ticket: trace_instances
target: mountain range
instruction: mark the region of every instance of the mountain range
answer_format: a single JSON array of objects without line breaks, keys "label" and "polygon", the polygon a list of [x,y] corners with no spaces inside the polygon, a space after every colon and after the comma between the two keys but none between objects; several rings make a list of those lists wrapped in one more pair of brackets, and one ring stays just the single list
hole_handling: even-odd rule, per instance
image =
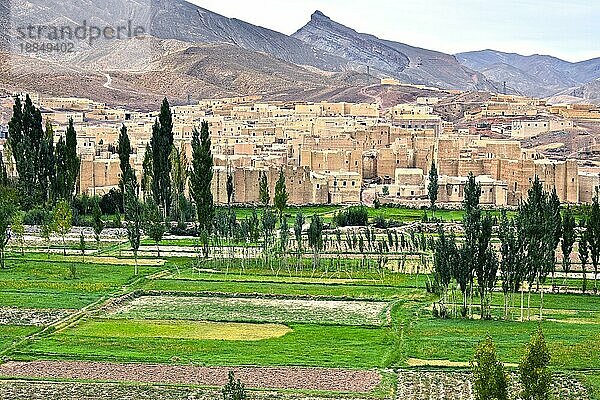
[{"label": "mountain range", "polygon": [[[584,87],[600,78],[600,58],[573,63],[554,57],[546,55],[536,55],[525,56],[514,53],[508,53],[492,50],[457,53],[457,58],[464,66],[480,72],[490,80],[501,83],[506,82],[508,89],[521,94],[542,97],[546,97],[561,94],[574,94],[580,97],[586,96]],[[588,98],[595,98],[590,97],[591,93],[587,93]]]},{"label": "mountain range", "polygon": [[[147,36],[81,48],[75,53],[59,59],[41,56],[34,58],[7,52],[7,36],[0,36],[0,51],[14,64],[32,65],[29,72],[26,68],[3,68],[0,57],[0,86],[13,88],[32,86],[43,92],[96,96],[105,101],[129,102],[141,96],[149,101],[165,95],[183,99],[193,93],[195,97],[261,94],[268,98],[314,100],[329,98],[351,101],[381,99],[380,94],[390,88],[378,87],[379,78],[392,77],[407,83],[459,90],[501,92],[505,81],[508,92],[539,96],[574,94],[591,99],[597,99],[600,74],[600,59],[571,63],[548,56],[523,56],[489,50],[452,55],[387,40],[349,28],[316,11],[307,24],[290,36],[233,18],[229,18],[182,0],[151,0],[145,8],[142,0],[85,0],[64,2],[60,0],[11,0],[10,5],[10,22],[17,25],[37,21],[56,25],[91,19],[96,26],[120,24],[132,19],[147,21],[149,28]],[[40,70],[46,71],[45,79],[39,80]],[[90,85],[68,85],[72,82],[86,82]],[[0,18],[0,25],[8,23]]]}]

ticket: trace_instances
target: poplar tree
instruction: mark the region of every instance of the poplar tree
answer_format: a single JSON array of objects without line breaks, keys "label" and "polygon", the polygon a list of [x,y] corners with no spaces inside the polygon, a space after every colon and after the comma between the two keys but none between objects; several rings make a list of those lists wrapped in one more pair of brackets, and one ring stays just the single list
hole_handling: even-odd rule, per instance
[{"label": "poplar tree", "polygon": [[580,227],[581,233],[579,236],[578,251],[578,255],[582,268],[583,281],[582,288],[583,293],[586,293],[587,287],[587,274],[586,267],[589,261],[589,235],[587,227],[587,222],[584,220],[580,220]]},{"label": "poplar tree", "polygon": [[434,268],[434,278],[435,288],[440,297],[439,304],[440,308],[438,312],[439,316],[443,318],[447,317],[446,304],[446,299],[449,285],[452,279],[452,272],[456,265],[460,262],[458,249],[456,245],[455,237],[453,233],[446,234],[442,226],[438,225],[437,230],[438,234],[438,238],[433,245],[434,260],[433,264]]},{"label": "poplar tree", "polygon": [[125,225],[127,232],[127,236],[134,254],[135,264],[134,274],[138,276],[138,264],[137,260],[138,256],[138,251],[140,246],[142,229],[143,205],[139,199],[137,193],[138,193],[137,182],[133,181],[130,181],[126,183],[124,190],[124,208],[126,219]]},{"label": "poplar tree", "polygon": [[101,249],[100,248],[100,236],[105,226],[104,222],[102,219],[102,212],[99,205],[99,201],[95,198],[92,213],[92,226],[97,246],[97,250]]},{"label": "poplar tree", "polygon": [[510,306],[512,306],[513,294],[518,292],[524,279],[524,265],[523,248],[524,244],[522,230],[519,225],[518,219],[508,220],[506,213],[503,209],[499,227],[498,235],[501,242],[500,251],[501,257],[500,266],[502,285],[502,289],[504,296],[504,312],[505,318],[508,318]]},{"label": "poplar tree", "polygon": [[141,183],[141,189],[143,193],[145,200],[152,196],[153,178],[153,165],[152,150],[149,143],[146,146],[142,167],[143,169]]},{"label": "poplar tree", "polygon": [[124,192],[124,188],[126,183],[132,180],[135,180],[135,173],[130,163],[130,155],[132,152],[130,141],[127,131],[127,127],[123,124],[120,131],[118,143],[118,153],[120,162],[121,178],[120,176],[119,186],[123,194]]},{"label": "poplar tree", "polygon": [[270,202],[270,196],[267,176],[265,171],[260,172],[259,181],[259,200],[262,205],[263,203],[263,207],[267,208]]},{"label": "poplar tree", "polygon": [[313,275],[315,270],[319,264],[319,254],[323,248],[323,238],[322,233],[324,228],[323,223],[321,218],[318,214],[314,214],[311,218],[311,220],[308,231],[308,241],[309,245],[313,250]]},{"label": "poplar tree", "polygon": [[170,215],[170,211],[172,198],[172,190],[170,177],[171,167],[171,160],[170,156],[174,141],[172,115],[169,104],[167,99],[165,98],[162,103],[159,116],[152,129],[152,133],[150,145],[152,152],[152,165],[153,169],[152,190],[155,203],[161,207],[166,218]]},{"label": "poplar tree", "polygon": [[184,195],[185,186],[188,176],[187,165],[188,167],[188,161],[185,152],[184,144],[182,144],[180,150],[174,145],[170,154],[171,160],[171,179],[173,191],[173,201],[174,211],[177,216],[180,223],[185,223],[185,217],[184,213],[186,204],[185,193]]},{"label": "poplar tree", "polygon": [[[528,295],[528,314],[531,289],[535,284],[538,289],[544,283],[549,273],[554,271],[556,259],[555,251],[560,237],[561,224],[560,217],[560,203],[555,193],[549,194],[543,190],[542,184],[537,176],[528,192],[527,201],[521,203],[518,214],[521,221],[524,242],[523,253],[526,270],[525,276],[529,286]],[[543,289],[540,293],[540,317],[543,309]]]},{"label": "poplar tree", "polygon": [[597,288],[598,268],[600,260],[600,213],[599,194],[597,189],[594,197],[587,221],[586,231],[590,257],[594,271],[594,292],[597,293]]},{"label": "poplar tree", "polygon": [[460,261],[455,271],[455,275],[463,294],[463,315],[466,315],[467,299],[467,289],[473,291],[473,280],[476,275],[480,294],[480,314],[482,319],[489,318],[489,305],[487,299],[487,294],[494,286],[496,278],[497,260],[490,246],[493,221],[490,215],[483,216],[479,203],[481,192],[481,186],[476,183],[474,175],[470,173],[464,189],[464,195],[463,206],[464,210],[463,227],[465,234],[463,244],[460,250]]},{"label": "poplar tree", "polygon": [[198,227],[200,232],[211,232],[214,215],[214,202],[211,187],[213,176],[213,167],[214,163],[211,148],[211,142],[208,124],[205,120],[202,124],[200,133],[197,129],[193,129],[192,146],[192,168],[190,172],[190,193],[196,205],[198,222]]},{"label": "poplar tree", "polygon": [[293,230],[294,228],[294,233],[296,241],[298,261],[300,261],[302,253],[302,236],[303,226],[305,222],[305,218],[302,212],[298,212],[295,218],[294,225]]},{"label": "poplar tree", "polygon": [[571,267],[571,261],[570,259],[574,244],[576,240],[576,234],[575,230],[576,226],[576,222],[570,207],[567,207],[564,213],[562,220],[562,228],[561,249],[563,258],[562,261],[562,267],[564,274],[565,272],[564,282],[566,282],[567,276],[569,274]]},{"label": "poplar tree", "polygon": [[281,225],[283,218],[283,214],[286,207],[289,196],[288,191],[287,193],[285,178],[283,168],[280,169],[280,170],[278,179],[276,183],[274,197],[274,203],[275,207],[278,211],[279,220]]}]

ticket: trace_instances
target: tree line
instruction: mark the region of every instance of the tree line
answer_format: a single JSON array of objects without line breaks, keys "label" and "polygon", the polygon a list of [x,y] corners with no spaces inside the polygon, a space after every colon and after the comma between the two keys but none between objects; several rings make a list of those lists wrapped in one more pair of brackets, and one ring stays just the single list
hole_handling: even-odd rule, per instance
[{"label": "tree line", "polygon": [[[571,256],[574,246],[578,242],[579,254],[583,275],[583,292],[587,290],[586,267],[590,259],[595,273],[594,290],[597,290],[596,281],[600,251],[600,211],[597,192],[591,206],[586,209],[578,227],[570,207],[561,212],[561,204],[555,190],[547,193],[537,175],[528,192],[527,200],[521,202],[515,216],[510,219],[504,210],[499,221],[489,213],[484,213],[479,204],[481,188],[471,173],[464,190],[462,229],[465,235],[460,242],[454,233],[438,225],[438,237],[433,244],[434,266],[434,287],[440,298],[433,311],[442,318],[454,315],[472,316],[473,310],[472,302],[475,295],[479,297],[480,319],[491,319],[491,297],[499,281],[504,298],[504,318],[512,316],[516,294],[521,293],[521,321],[524,317],[524,291],[527,290],[527,318],[530,318],[530,300],[533,289],[540,293],[540,317],[542,316],[544,291],[542,287],[551,276],[553,287],[557,248],[562,251],[562,268],[566,279],[571,270]],[[456,288],[461,294],[462,304],[458,313],[454,301]],[[492,245],[492,235],[496,226],[500,244],[499,249]],[[452,309],[448,310],[447,303],[452,303]]]},{"label": "tree line", "polygon": [[[41,210],[42,220],[44,227],[42,234],[55,232],[61,235],[64,243],[64,237],[71,227],[72,217],[70,205],[74,196],[80,169],[80,159],[77,154],[77,137],[72,118],[69,119],[65,134],[60,136],[55,146],[54,137],[54,129],[50,120],[44,122],[41,112],[32,102],[28,94],[22,103],[20,96],[15,96],[12,118],[9,122],[8,133],[4,154],[0,154],[0,266],[5,269],[5,248],[12,234],[16,235],[23,248],[23,212],[35,209]],[[8,173],[7,163],[16,176]]]}]

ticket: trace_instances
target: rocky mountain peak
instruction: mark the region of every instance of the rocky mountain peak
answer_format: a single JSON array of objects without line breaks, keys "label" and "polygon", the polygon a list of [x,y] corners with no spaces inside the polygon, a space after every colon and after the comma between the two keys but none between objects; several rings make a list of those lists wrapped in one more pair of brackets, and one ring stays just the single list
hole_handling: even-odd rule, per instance
[{"label": "rocky mountain peak", "polygon": [[325,15],[325,14],[318,10],[314,10],[316,11],[311,15],[311,21],[315,21],[316,22],[323,19],[330,20],[330,18]]}]

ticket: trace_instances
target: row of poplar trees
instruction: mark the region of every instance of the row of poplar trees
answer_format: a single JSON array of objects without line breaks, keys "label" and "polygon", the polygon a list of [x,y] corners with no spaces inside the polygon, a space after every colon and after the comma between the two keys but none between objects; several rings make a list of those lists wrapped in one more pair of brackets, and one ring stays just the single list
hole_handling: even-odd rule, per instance
[{"label": "row of poplar trees", "polygon": [[129,190],[138,197],[142,197],[146,202],[151,201],[159,208],[165,221],[183,219],[181,213],[181,204],[185,199],[184,192],[186,187],[189,183],[190,193],[196,205],[198,219],[203,229],[209,229],[208,221],[212,220],[214,209],[213,199],[210,190],[213,174],[213,160],[211,152],[211,143],[207,121],[203,122],[200,131],[194,127],[192,142],[192,166],[190,170],[184,147],[178,149],[174,144],[172,112],[166,97],[161,106],[160,113],[153,126],[151,138],[146,148],[143,164],[143,172],[139,183],[130,162],[130,157],[132,149],[126,126],[122,126],[119,137],[118,150],[120,162],[121,176],[119,186],[125,196]]},{"label": "row of poplar trees", "polygon": [[[208,122],[203,122],[200,131],[194,127],[192,141],[192,152],[191,169],[189,167],[184,148],[177,149],[174,143],[172,114],[168,100],[165,98],[162,103],[159,115],[153,126],[151,139],[147,146],[143,163],[143,173],[139,183],[130,162],[132,150],[126,126],[122,126],[119,138],[118,149],[121,171],[120,188],[123,193],[125,217],[125,225],[134,254],[137,260],[137,253],[140,243],[140,237],[148,215],[160,213],[160,218],[163,223],[173,220],[185,221],[184,208],[188,204],[184,194],[186,186],[189,185],[189,192],[195,204],[199,231],[208,234],[212,228],[214,213],[214,200],[210,189],[213,176],[213,160]],[[149,208],[158,212],[148,212]]]},{"label": "row of poplar trees", "polygon": [[[597,276],[600,252],[600,210],[597,193],[590,208],[585,210],[578,229],[571,209],[567,208],[561,214],[561,205],[555,190],[546,192],[537,176],[529,190],[527,200],[521,202],[514,217],[510,218],[503,212],[499,222],[489,213],[484,213],[479,204],[482,188],[476,183],[474,175],[470,174],[465,189],[463,205],[464,213],[462,227],[465,235],[460,242],[453,233],[438,225],[438,237],[433,246],[435,288],[441,299],[434,310],[443,318],[451,315],[446,305],[450,303],[454,305],[455,289],[459,291],[462,299],[459,313],[463,316],[472,315],[472,303],[475,295],[479,297],[480,318],[491,319],[491,296],[499,280],[504,296],[504,316],[508,319],[514,306],[515,294],[521,293],[521,321],[524,317],[524,291],[527,287],[527,315],[529,319],[531,291],[535,289],[540,291],[540,318],[543,310],[543,290],[539,289],[551,275],[554,280],[556,260],[556,251],[559,245],[563,255],[562,269],[566,276],[571,270],[571,253],[576,242],[579,237],[579,254],[583,269],[585,290],[586,266],[590,258]],[[499,250],[492,245],[492,236],[495,225],[500,243]]]},{"label": "row of poplar trees", "polygon": [[[19,96],[15,97],[12,117],[9,123],[8,137],[4,155],[0,159],[1,164],[0,184],[5,185],[13,183],[17,191],[19,204],[24,212],[41,205],[53,205],[60,200],[72,201],[75,192],[80,166],[80,160],[77,154],[77,139],[72,118],[69,121],[65,136],[61,136],[55,146],[54,141],[54,131],[50,121],[43,123],[41,111],[35,106],[27,94],[24,105]],[[14,169],[16,173],[15,182],[10,182],[3,159],[10,163],[14,162]]]}]

